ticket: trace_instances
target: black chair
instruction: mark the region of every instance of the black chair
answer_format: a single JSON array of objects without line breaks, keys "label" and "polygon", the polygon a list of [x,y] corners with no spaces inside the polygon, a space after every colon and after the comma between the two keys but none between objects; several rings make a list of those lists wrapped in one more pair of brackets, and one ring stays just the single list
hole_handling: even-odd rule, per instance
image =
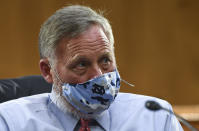
[{"label": "black chair", "polygon": [[21,97],[33,95],[43,93],[51,92],[52,85],[46,82],[42,76],[38,75],[33,75],[35,76],[26,76],[18,78],[8,79],[0,79],[0,103],[10,100],[15,99]]}]

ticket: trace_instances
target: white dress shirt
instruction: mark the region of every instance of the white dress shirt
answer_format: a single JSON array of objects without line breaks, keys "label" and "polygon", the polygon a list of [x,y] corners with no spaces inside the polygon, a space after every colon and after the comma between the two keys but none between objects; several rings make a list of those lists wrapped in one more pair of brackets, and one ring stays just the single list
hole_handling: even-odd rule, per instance
[{"label": "white dress shirt", "polygon": [[[109,109],[103,112],[96,120],[101,126],[92,127],[90,131],[103,131],[101,130],[110,131],[184,131],[175,116],[167,112],[162,110],[154,112],[149,110],[145,108],[145,102],[148,100],[154,100],[161,104],[165,108],[172,110],[171,105],[167,102],[163,100],[157,98],[146,96],[127,93],[119,93],[115,100],[111,105]],[[41,94],[22,98],[10,101],[0,104],[0,131],[74,131],[75,127],[79,120],[74,117],[69,113],[64,113],[53,103],[51,101],[49,93],[44,93],[46,94]]]}]

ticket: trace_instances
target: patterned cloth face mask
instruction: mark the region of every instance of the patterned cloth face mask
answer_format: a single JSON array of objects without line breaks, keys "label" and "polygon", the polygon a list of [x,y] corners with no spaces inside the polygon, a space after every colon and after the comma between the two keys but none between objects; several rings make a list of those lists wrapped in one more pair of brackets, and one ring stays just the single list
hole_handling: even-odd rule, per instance
[{"label": "patterned cloth face mask", "polygon": [[63,95],[68,101],[71,104],[78,110],[83,113],[88,114],[93,114],[91,115],[99,114],[109,108],[110,104],[113,102],[119,91],[120,87],[120,77],[119,73],[117,70],[117,69],[112,72],[106,73],[100,76],[90,80],[84,83],[76,84],[63,83],[62,88]]}]

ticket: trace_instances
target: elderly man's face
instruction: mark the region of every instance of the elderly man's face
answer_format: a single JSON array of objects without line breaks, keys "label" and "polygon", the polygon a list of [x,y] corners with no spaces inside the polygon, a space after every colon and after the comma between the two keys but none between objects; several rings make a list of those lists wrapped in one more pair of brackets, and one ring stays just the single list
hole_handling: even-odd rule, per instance
[{"label": "elderly man's face", "polygon": [[[60,78],[63,82],[70,83],[82,83],[88,80],[99,76],[105,73],[113,71],[116,67],[114,53],[113,49],[113,45],[111,45],[108,39],[100,26],[94,25],[93,25],[86,31],[82,33],[79,37],[68,40],[67,38],[63,38],[60,42],[57,48],[55,53],[57,57],[57,60],[55,65],[55,69],[58,73]],[[55,75],[51,69],[51,71],[55,79]]]}]

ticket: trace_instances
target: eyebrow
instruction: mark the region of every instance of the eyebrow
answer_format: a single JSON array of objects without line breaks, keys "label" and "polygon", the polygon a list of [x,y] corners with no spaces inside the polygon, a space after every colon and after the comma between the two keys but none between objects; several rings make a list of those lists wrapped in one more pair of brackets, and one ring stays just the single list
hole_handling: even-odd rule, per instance
[{"label": "eyebrow", "polygon": [[111,57],[111,53],[110,52],[106,52],[99,57],[99,61],[106,57],[107,57],[112,60],[114,58]]},{"label": "eyebrow", "polygon": [[75,57],[71,58],[71,60],[70,60],[68,65],[70,66],[68,67],[73,67],[74,66],[80,62],[82,61],[89,62],[89,59],[85,57],[87,56],[82,55],[80,56],[73,56]]},{"label": "eyebrow", "polygon": [[[72,57],[67,63],[70,63],[68,64],[70,68],[72,66],[73,66],[79,62],[82,61],[88,62],[88,64],[90,60],[88,59],[86,55],[76,55]],[[111,60],[113,60],[113,57],[111,55],[111,51],[106,51],[102,53],[99,57],[97,61],[99,61],[105,57],[107,57]]]},{"label": "eyebrow", "polygon": [[73,56],[70,60],[70,62],[72,62],[75,61],[73,62],[86,59],[86,56],[84,55],[77,55]]}]

